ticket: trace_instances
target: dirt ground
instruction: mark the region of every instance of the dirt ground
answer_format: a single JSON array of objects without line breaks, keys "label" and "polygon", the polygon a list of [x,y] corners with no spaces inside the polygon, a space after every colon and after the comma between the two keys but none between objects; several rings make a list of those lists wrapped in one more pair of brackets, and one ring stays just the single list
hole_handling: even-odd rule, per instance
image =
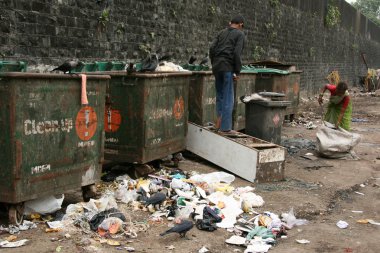
[{"label": "dirt ground", "polygon": [[[255,193],[261,195],[265,201],[265,205],[261,208],[256,209],[257,212],[269,211],[279,214],[288,211],[293,207],[297,217],[308,219],[310,223],[304,226],[296,227],[288,231],[288,237],[284,239],[279,239],[277,244],[268,252],[315,252],[319,253],[326,252],[380,252],[380,226],[368,224],[362,224],[355,222],[360,219],[371,219],[380,223],[380,133],[380,97],[360,96],[356,92],[353,96],[353,118],[367,119],[367,122],[352,122],[352,131],[361,134],[362,140],[355,150],[360,159],[356,161],[348,160],[319,159],[313,162],[306,160],[299,155],[287,156],[286,163],[286,180],[282,182],[261,184],[252,184],[237,177],[232,186],[245,186],[250,185],[256,188]],[[145,232],[139,233],[136,239],[115,238],[120,242],[122,247],[127,246],[134,247],[137,252],[155,253],[160,252],[197,252],[204,246],[212,252],[244,252],[245,248],[228,245],[224,241],[232,235],[222,228],[212,232],[201,231],[194,227],[188,234],[190,240],[182,239],[176,234],[172,234],[159,238],[159,234],[168,228],[168,221],[158,224],[150,224],[150,228]],[[92,239],[90,235],[79,232],[70,234],[72,238],[64,238],[64,232],[52,233],[45,233],[46,224],[39,224],[38,228],[20,233],[18,239],[30,239],[27,245],[16,249],[1,249],[1,252],[18,252],[22,253],[43,252],[128,252],[124,249],[100,243]],[[195,170],[202,174],[220,170],[221,169],[199,158],[188,156],[185,161],[180,162],[179,168],[188,171]],[[308,130],[302,125],[283,127],[283,137],[288,138],[299,137],[314,140],[316,129]],[[318,113],[318,108],[315,97],[312,101],[304,100],[301,111]],[[147,223],[148,213],[140,211],[131,211],[127,214],[134,220],[143,223]],[[71,194],[65,201],[65,205],[81,201],[79,194]],[[346,229],[340,229],[335,224],[340,220],[346,221],[350,226]],[[303,239],[310,240],[310,244],[297,244],[296,239]],[[311,163],[330,167],[319,167],[305,168]],[[165,247],[171,245],[175,246],[171,251]],[[1,234],[0,238],[5,238],[9,234]],[[355,213],[351,211],[364,211],[361,213]],[[247,215],[248,219],[254,215]]]}]

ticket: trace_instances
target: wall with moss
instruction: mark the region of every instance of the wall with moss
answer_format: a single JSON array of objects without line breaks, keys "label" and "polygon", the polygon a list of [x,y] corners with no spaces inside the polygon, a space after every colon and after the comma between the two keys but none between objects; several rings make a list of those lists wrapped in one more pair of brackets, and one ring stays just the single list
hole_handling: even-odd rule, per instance
[{"label": "wall with moss", "polygon": [[149,52],[159,51],[163,54],[170,54],[176,63],[186,62],[190,55],[196,54],[199,59],[203,57],[216,33],[228,24],[229,19],[236,13],[241,13],[247,18],[245,31],[247,40],[243,58],[246,63],[269,58],[293,64],[303,71],[301,84],[308,93],[313,93],[325,82],[324,77],[332,70],[338,70],[344,80],[352,84],[357,82],[357,76],[365,73],[365,67],[361,59],[360,53],[365,52],[370,67],[380,68],[380,28],[369,21],[343,0],[239,0],[235,1],[215,0],[151,0],[147,1],[129,0],[0,0],[0,57],[4,60],[26,60],[31,65],[43,64],[56,65],[66,59],[77,58],[87,61],[96,60],[112,60],[139,61]]}]

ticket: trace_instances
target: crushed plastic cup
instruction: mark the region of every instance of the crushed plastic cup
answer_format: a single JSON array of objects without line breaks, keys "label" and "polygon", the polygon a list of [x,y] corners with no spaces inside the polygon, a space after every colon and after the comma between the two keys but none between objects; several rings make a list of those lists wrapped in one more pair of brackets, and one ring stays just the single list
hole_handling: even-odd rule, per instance
[{"label": "crushed plastic cup", "polygon": [[339,228],[344,229],[348,227],[350,225],[346,222],[341,220],[339,220],[336,224]]}]

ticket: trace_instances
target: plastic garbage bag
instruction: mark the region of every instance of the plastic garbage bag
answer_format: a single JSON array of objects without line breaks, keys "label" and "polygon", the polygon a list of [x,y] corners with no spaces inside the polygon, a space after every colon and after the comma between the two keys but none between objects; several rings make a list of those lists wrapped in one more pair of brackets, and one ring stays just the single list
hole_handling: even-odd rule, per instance
[{"label": "plastic garbage bag", "polygon": [[104,211],[101,212],[93,216],[89,222],[91,230],[96,231],[101,223],[106,219],[110,217],[116,217],[123,221],[126,221],[126,219],[123,213],[122,213],[118,210],[114,208]]},{"label": "plastic garbage bag", "polygon": [[316,134],[317,140],[317,149],[321,155],[331,158],[341,158],[347,156],[358,143],[360,142],[361,138],[359,134],[349,132],[341,128],[337,129],[331,128],[331,123],[325,122],[327,126],[321,126]]},{"label": "plastic garbage bag", "polygon": [[138,195],[135,189],[133,190],[129,190],[128,187],[121,187],[116,191],[115,196],[115,198],[120,200],[121,201],[127,204],[133,201],[137,200]]},{"label": "plastic garbage bag", "polygon": [[233,182],[235,180],[235,176],[227,173],[225,172],[213,172],[213,173],[193,175],[190,179],[191,180],[200,183],[205,182],[209,185],[222,182],[229,184]]},{"label": "plastic garbage bag", "polygon": [[90,199],[90,201],[86,203],[84,203],[83,207],[88,210],[88,211],[97,213],[100,212],[110,209],[114,208],[117,209],[118,207],[115,198],[111,195],[106,195],[97,200],[93,199]]},{"label": "plastic garbage bag", "polygon": [[28,201],[25,202],[24,207],[24,215],[29,215],[33,213],[46,214],[53,213],[61,208],[64,197],[64,194],[56,196],[49,196],[36,199]]},{"label": "plastic garbage bag", "polygon": [[246,212],[250,211],[248,210],[254,207],[259,207],[263,206],[265,202],[264,201],[262,197],[252,192],[245,192],[247,193],[243,193],[240,195],[242,199],[243,210]]},{"label": "plastic garbage bag", "polygon": [[173,178],[170,184],[171,188],[176,189],[180,189],[184,191],[189,191],[191,190],[191,186],[187,183],[181,180],[182,179]]},{"label": "plastic garbage bag", "polygon": [[115,234],[121,230],[123,222],[120,218],[116,217],[110,217],[105,219],[104,219],[100,225],[98,227],[98,232],[101,236],[108,232],[111,234]]},{"label": "plastic garbage bag", "polygon": [[179,218],[183,219],[187,219],[189,218],[191,213],[193,213],[194,210],[193,207],[189,206],[185,206],[185,207],[178,209],[177,209],[176,213],[176,217]]},{"label": "plastic garbage bag", "polygon": [[294,227],[295,226],[305,225],[308,224],[308,221],[304,219],[297,219],[294,214],[293,208],[292,207],[288,213],[281,213],[282,219],[286,224],[289,228],[290,229]]},{"label": "plastic garbage bag", "polygon": [[215,210],[208,206],[205,206],[203,209],[203,214],[202,219],[198,219],[196,222],[196,227],[200,230],[209,231],[213,231],[217,229],[215,223],[221,222],[222,220],[222,218],[217,214]]}]

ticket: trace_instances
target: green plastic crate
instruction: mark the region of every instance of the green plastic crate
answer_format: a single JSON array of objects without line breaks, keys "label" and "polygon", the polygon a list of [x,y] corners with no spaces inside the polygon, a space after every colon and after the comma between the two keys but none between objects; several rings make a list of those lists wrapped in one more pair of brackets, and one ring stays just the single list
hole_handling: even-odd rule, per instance
[{"label": "green plastic crate", "polygon": [[22,61],[0,61],[0,72],[26,72],[27,70],[27,63]]},{"label": "green plastic crate", "polygon": [[112,62],[101,62],[95,61],[96,67],[96,71],[109,71],[111,70],[113,66]]}]

